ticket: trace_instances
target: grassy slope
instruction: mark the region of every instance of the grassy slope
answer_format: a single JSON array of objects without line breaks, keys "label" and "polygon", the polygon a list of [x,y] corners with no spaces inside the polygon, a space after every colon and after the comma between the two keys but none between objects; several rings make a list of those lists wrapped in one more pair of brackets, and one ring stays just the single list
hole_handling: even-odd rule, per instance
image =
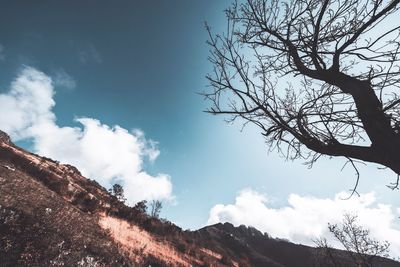
[{"label": "grassy slope", "polygon": [[[232,266],[269,266],[274,267],[289,266],[304,267],[315,266],[315,258],[317,251],[313,248],[276,240],[262,234],[253,228],[235,227],[229,224],[219,224],[207,227],[194,232],[184,231],[168,221],[155,219],[124,205],[95,182],[84,178],[74,167],[60,164],[50,159],[43,158],[25,151],[11,144],[0,132],[0,267],[17,266],[150,266]],[[382,266],[389,267],[400,266],[397,262],[387,261]]]}]

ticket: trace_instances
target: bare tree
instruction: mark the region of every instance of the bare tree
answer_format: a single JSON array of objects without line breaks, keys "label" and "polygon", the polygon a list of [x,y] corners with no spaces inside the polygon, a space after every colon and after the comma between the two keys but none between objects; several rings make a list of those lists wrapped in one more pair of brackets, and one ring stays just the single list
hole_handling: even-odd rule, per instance
[{"label": "bare tree", "polygon": [[[379,261],[379,257],[388,257],[388,253],[390,245],[388,241],[380,242],[370,236],[370,231],[357,224],[357,216],[352,214],[345,214],[341,224],[328,224],[329,231],[348,253],[348,259],[351,259],[351,266],[370,267],[375,266]],[[322,252],[325,266],[342,266],[346,260],[336,249],[336,251],[328,245],[327,239],[320,239],[316,241],[317,245]]]},{"label": "bare tree", "polygon": [[354,160],[377,163],[389,168],[400,175],[400,98],[398,93],[400,76],[399,57],[400,27],[398,21],[394,26],[388,22],[398,10],[400,0],[385,1],[381,0],[247,0],[240,4],[233,4],[227,11],[228,25],[226,33],[215,36],[208,25],[210,52],[209,58],[214,70],[207,76],[211,89],[203,93],[211,101],[210,114],[227,114],[230,119],[242,118],[247,123],[252,123],[260,127],[271,149],[276,149],[289,159],[303,158],[312,165],[321,155],[346,157],[354,167]]},{"label": "bare tree", "polygon": [[158,200],[153,200],[150,205],[151,209],[150,214],[151,217],[155,218],[159,218],[160,213],[162,208],[162,202]]}]

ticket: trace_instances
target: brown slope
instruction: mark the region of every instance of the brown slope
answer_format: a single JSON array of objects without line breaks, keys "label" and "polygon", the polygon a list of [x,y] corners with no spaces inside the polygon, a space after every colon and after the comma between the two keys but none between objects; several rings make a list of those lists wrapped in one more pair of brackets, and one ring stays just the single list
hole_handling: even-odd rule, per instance
[{"label": "brown slope", "polygon": [[81,266],[148,266],[150,262],[152,266],[211,266],[215,259],[202,252],[191,255],[184,249],[178,249],[175,245],[180,241],[172,242],[161,235],[166,231],[170,237],[181,234],[181,229],[166,221],[151,218],[137,210],[124,205],[97,183],[83,177],[76,168],[28,152],[14,145],[6,134],[0,131],[0,266]]},{"label": "brown slope", "polygon": [[[151,218],[137,209],[125,206],[96,182],[83,177],[76,168],[28,152],[12,144],[8,136],[0,131],[0,266],[169,266],[251,266],[280,267],[285,266],[302,267],[317,266],[316,257],[318,251],[314,248],[295,244],[271,238],[250,227],[235,227],[230,224],[218,224],[195,231],[185,231],[168,221]],[[377,266],[390,267],[400,266],[398,262],[383,260]],[[346,258],[344,253],[342,266],[348,266]]]},{"label": "brown slope", "polygon": [[67,201],[51,190],[22,171],[0,159],[0,250],[1,266],[58,266],[63,264],[67,266],[86,266],[90,264],[97,264],[97,266],[131,266],[127,258],[120,253],[117,247],[97,224],[96,220],[88,214],[71,205]]}]

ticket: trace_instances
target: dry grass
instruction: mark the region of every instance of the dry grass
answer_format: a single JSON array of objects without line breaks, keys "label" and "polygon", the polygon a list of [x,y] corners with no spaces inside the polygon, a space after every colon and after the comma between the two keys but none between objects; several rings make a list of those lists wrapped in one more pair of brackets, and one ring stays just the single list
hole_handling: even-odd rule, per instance
[{"label": "dry grass", "polygon": [[134,225],[130,224],[124,220],[113,217],[102,215],[99,220],[99,225],[110,233],[112,238],[121,245],[121,247],[129,256],[134,262],[143,262],[146,257],[150,256],[172,266],[192,266],[191,261],[194,259],[191,259],[186,255],[177,251],[166,242],[158,241],[154,236]]},{"label": "dry grass", "polygon": [[205,248],[202,248],[199,250],[206,254],[218,260],[221,260],[222,259],[222,255],[220,254]]},{"label": "dry grass", "polygon": [[119,252],[119,248],[99,226],[95,217],[78,209],[67,201],[60,195],[51,190],[33,176],[25,172],[17,163],[14,165],[0,156],[0,266],[8,267],[15,266],[79,266],[80,262],[90,261],[102,266],[131,266],[129,259]]}]

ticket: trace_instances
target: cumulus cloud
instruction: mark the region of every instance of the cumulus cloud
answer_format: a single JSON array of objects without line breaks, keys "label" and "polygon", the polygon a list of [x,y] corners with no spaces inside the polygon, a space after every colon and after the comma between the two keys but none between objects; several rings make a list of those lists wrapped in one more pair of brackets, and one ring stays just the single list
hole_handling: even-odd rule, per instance
[{"label": "cumulus cloud", "polygon": [[12,83],[10,91],[4,94],[0,94],[0,112],[2,115],[0,118],[0,127],[11,135],[16,140],[28,138],[32,136],[32,127],[46,123],[54,123],[55,117],[51,110],[55,104],[53,97],[54,93],[51,79],[42,73],[32,68],[26,67],[21,73]]},{"label": "cumulus cloud", "polygon": [[391,244],[392,255],[400,256],[400,231],[398,225],[395,224],[399,211],[386,204],[378,203],[374,192],[363,194],[357,198],[355,197],[348,200],[343,200],[347,195],[343,192],[336,195],[333,199],[329,198],[318,198],[306,196],[300,196],[296,194],[291,194],[288,199],[288,206],[277,208],[271,207],[270,202],[266,196],[250,189],[245,189],[238,194],[234,204],[225,205],[221,204],[215,205],[210,211],[208,224],[212,224],[220,222],[230,222],[236,225],[242,224],[255,227],[260,230],[266,232],[273,237],[284,238],[296,243],[300,243],[310,245],[314,245],[313,240],[320,237],[325,237],[334,245],[339,247],[327,229],[327,223],[341,223],[344,213],[356,213],[359,218],[359,224],[370,230],[372,235],[379,240],[388,240]]},{"label": "cumulus cloud", "polygon": [[123,183],[126,197],[131,205],[141,200],[166,199],[172,199],[172,185],[169,176],[165,174],[151,175],[143,171],[143,164],[145,160],[154,161],[159,154],[156,143],[145,138],[144,133],[138,130],[129,131],[119,126],[108,126],[93,118],[82,117],[75,119],[76,127],[61,127],[57,125],[55,115],[51,109],[55,106],[54,95],[54,80],[45,74],[31,67],[25,67],[12,83],[9,91],[0,95],[0,114],[8,114],[0,117],[0,128],[10,134],[14,141],[29,139],[33,141],[33,149],[39,154],[56,159],[63,163],[69,163],[79,168],[85,176],[96,180],[102,185],[108,189],[114,182]]}]

